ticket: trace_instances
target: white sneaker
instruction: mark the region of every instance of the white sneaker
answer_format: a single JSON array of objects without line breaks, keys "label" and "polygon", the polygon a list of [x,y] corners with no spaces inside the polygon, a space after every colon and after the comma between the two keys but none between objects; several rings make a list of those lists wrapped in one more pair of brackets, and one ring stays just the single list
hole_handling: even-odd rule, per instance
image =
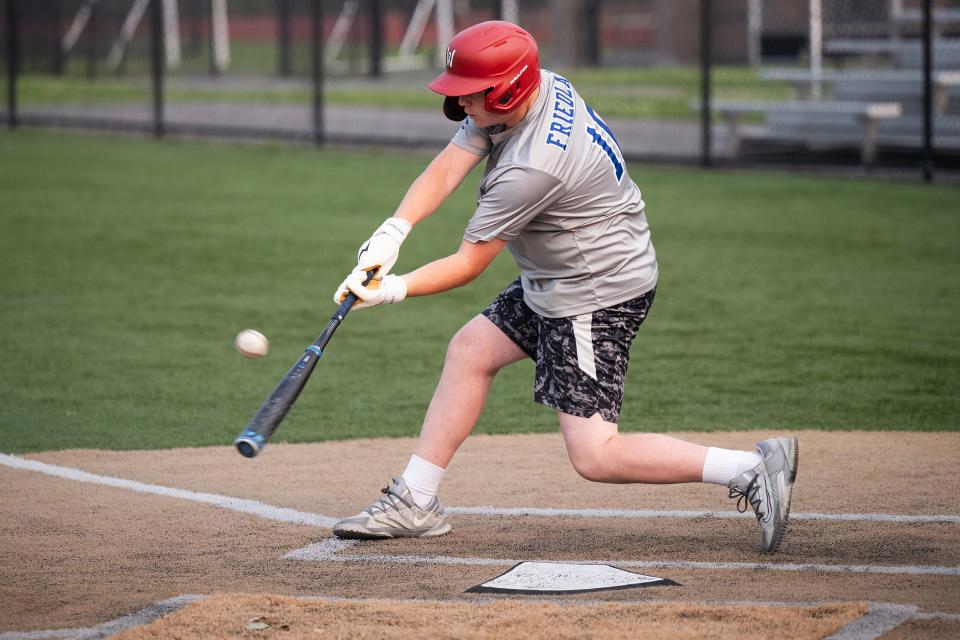
[{"label": "white sneaker", "polygon": [[425,509],[418,506],[402,477],[392,479],[388,487],[381,489],[383,497],[357,515],[342,520],[334,525],[333,532],[336,537],[354,539],[378,539],[404,537],[428,537],[444,535],[452,529],[446,518],[442,505],[435,496]]},{"label": "white sneaker", "polygon": [[775,552],[783,541],[788,522],[793,484],[796,479],[799,453],[797,437],[769,438],[755,445],[763,459],[761,463],[732,480],[728,485],[730,498],[738,498],[737,508],[741,512],[745,512],[748,504],[752,507],[761,526],[761,547],[764,552]]}]

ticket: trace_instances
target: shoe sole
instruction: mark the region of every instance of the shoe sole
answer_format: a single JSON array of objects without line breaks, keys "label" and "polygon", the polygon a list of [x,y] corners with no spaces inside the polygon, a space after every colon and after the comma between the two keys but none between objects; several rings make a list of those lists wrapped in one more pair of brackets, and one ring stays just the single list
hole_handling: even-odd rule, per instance
[{"label": "shoe sole", "polygon": [[342,539],[357,539],[361,540],[380,539],[411,538],[436,537],[444,535],[451,531],[452,527],[449,523],[445,523],[441,528],[434,528],[421,533],[402,533],[394,534],[386,531],[378,532],[372,532],[367,530],[351,529],[341,529],[332,531],[335,536]]},{"label": "shoe sole", "polygon": [[386,533],[380,534],[364,531],[343,530],[339,530],[333,532],[336,537],[342,539],[354,539],[358,540],[377,539],[388,539],[394,537]]},{"label": "shoe sole", "polygon": [[793,445],[794,452],[793,459],[791,467],[792,471],[790,481],[791,486],[795,482],[797,474],[799,459],[799,442],[797,437],[793,437]]},{"label": "shoe sole", "polygon": [[789,485],[789,493],[785,513],[781,525],[781,530],[776,542],[768,553],[773,553],[778,552],[786,536],[788,528],[789,518],[792,499],[792,493],[793,487],[797,474],[799,458],[799,445],[798,438],[793,437],[793,449],[794,453],[791,468],[791,473]]}]

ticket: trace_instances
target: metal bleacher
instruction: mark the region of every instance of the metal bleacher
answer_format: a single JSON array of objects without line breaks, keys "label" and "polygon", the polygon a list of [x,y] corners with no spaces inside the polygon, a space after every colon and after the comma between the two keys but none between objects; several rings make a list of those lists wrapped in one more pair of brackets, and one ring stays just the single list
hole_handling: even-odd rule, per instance
[{"label": "metal bleacher", "polygon": [[[718,100],[711,105],[727,124],[727,153],[736,158],[754,148],[767,149],[778,144],[811,150],[858,149],[863,163],[871,165],[882,151],[917,152],[924,147],[924,102],[923,45],[921,38],[903,36],[903,25],[916,25],[915,13],[897,15],[888,38],[827,40],[823,42],[823,53],[831,66],[819,69],[792,67],[761,68],[757,73],[762,81],[793,85],[794,98],[782,101]],[[937,152],[960,153],[960,38],[935,37],[932,44],[933,142]],[[960,24],[960,10],[936,10],[935,17],[947,24]]]}]

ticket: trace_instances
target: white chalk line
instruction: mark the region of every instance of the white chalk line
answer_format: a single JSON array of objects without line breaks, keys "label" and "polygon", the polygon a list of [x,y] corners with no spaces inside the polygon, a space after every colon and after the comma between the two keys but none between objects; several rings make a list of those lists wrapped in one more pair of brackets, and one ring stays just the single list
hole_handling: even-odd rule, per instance
[{"label": "white chalk line", "polygon": [[[753,518],[753,514],[734,511],[720,512],[704,511],[664,510],[567,509],[522,507],[509,508],[482,506],[475,507],[446,507],[446,513],[453,515],[489,516],[520,516],[596,518],[647,519],[668,518],[691,519],[726,519]],[[791,512],[790,517],[792,521],[800,520],[819,521],[850,521],[896,523],[960,523],[960,515],[915,515],[864,513],[843,513]]]},{"label": "white chalk line", "polygon": [[330,538],[290,552],[283,556],[281,559],[311,561],[319,560],[335,559],[336,554],[343,550],[353,546],[359,542],[358,540],[345,540],[337,538]]},{"label": "white chalk line", "polygon": [[[145,493],[203,503],[268,519],[323,528],[331,528],[338,518],[267,505],[261,502],[208,493],[201,493],[90,473],[75,468],[59,466],[0,453],[0,464],[17,469],[27,470],[76,481],[100,484]],[[452,515],[483,516],[515,516],[548,517],[644,519],[672,518],[677,519],[727,519],[754,518],[751,513],[700,511],[662,510],[568,509],[525,507],[505,507],[476,506],[472,507],[447,507],[446,512]],[[791,520],[880,522],[887,523],[960,523],[960,515],[908,515],[900,514],[791,512]]]},{"label": "white chalk line", "polygon": [[[68,467],[64,467],[0,453],[0,464],[17,469],[32,471],[69,480],[99,484],[144,493],[202,503],[271,520],[312,526],[329,529],[336,522],[336,518],[268,505],[260,502],[207,493],[201,493],[91,473]],[[960,567],[840,565],[774,563],[715,563],[684,561],[615,561],[619,565],[639,568],[737,570],[765,570],[845,573],[917,575],[960,575]],[[287,555],[292,560],[331,560],[409,564],[426,563],[453,565],[512,566],[520,561],[491,558],[371,554],[338,556],[338,552],[345,547],[318,547],[312,545]],[[702,512],[659,512],[655,511],[615,512],[604,510],[509,509],[495,510],[484,507],[468,507],[469,515],[495,515],[499,512],[510,515],[543,515],[554,517],[596,512],[611,513],[643,514],[647,517],[663,517],[654,514],[698,514]]]},{"label": "white chalk line", "polygon": [[904,622],[912,619],[918,610],[918,606],[886,603],[870,603],[870,607],[866,615],[851,621],[832,635],[828,636],[825,640],[874,640],[881,637]]},{"label": "white chalk line", "polygon": [[914,617],[919,619],[928,620],[940,620],[960,623],[960,614],[953,613],[933,612],[919,612]]},{"label": "white chalk line", "polygon": [[337,518],[268,505],[257,501],[230,497],[216,494],[196,492],[90,473],[74,468],[59,466],[0,453],[0,464],[17,469],[33,471],[56,477],[82,482],[104,485],[133,491],[206,504],[229,510],[252,515],[269,520],[327,528],[333,527]]},{"label": "white chalk line", "polygon": [[22,632],[0,632],[0,640],[42,640],[55,638],[70,640],[96,640],[117,634],[127,629],[146,624],[180,609],[190,603],[204,597],[197,595],[183,595],[157,602],[137,612],[88,628],[71,628],[55,630],[45,630]]},{"label": "white chalk line", "polygon": [[[743,562],[719,562],[631,560],[588,560],[563,560],[570,564],[590,564],[607,563],[622,568],[680,570],[748,570],[859,574],[960,576],[960,567],[920,566],[835,565],[831,564]],[[387,564],[432,564],[452,566],[513,566],[523,561],[519,559],[426,555],[382,554],[340,554],[340,552],[356,545],[356,540],[328,539],[287,553],[282,559],[315,562],[327,561],[380,563]]]}]

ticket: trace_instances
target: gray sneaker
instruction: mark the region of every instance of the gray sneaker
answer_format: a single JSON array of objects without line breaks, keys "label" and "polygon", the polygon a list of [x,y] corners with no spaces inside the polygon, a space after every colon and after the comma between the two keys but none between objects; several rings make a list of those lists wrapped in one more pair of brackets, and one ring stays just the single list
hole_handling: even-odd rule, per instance
[{"label": "gray sneaker", "polygon": [[451,530],[442,506],[435,496],[426,508],[420,508],[415,502],[402,477],[391,479],[389,486],[381,490],[383,497],[357,515],[342,520],[334,525],[333,532],[336,537],[354,539],[379,539],[403,537],[427,537],[444,535]]},{"label": "gray sneaker", "polygon": [[772,552],[778,549],[783,540],[788,522],[792,492],[792,486],[796,478],[799,452],[797,439],[793,437],[787,438],[769,438],[755,445],[763,460],[755,468],[745,472],[732,480],[728,485],[730,498],[738,498],[737,509],[741,512],[745,512],[748,504],[752,507],[761,526],[761,545],[764,552]]}]

